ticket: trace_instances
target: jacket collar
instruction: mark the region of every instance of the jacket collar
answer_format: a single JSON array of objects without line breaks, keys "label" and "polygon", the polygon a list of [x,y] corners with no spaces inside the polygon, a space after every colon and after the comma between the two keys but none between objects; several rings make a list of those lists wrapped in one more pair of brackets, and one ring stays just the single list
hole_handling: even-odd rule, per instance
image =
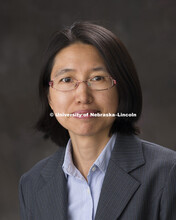
[{"label": "jacket collar", "polygon": [[139,182],[130,175],[130,172],[142,166],[145,162],[142,149],[142,145],[140,139],[135,136],[129,135],[130,136],[118,134],[114,148],[112,152],[111,156],[103,184],[98,205],[95,220],[104,220],[108,219],[115,220],[120,216],[130,200],[136,192],[140,186],[140,182]]},{"label": "jacket collar", "polygon": [[116,142],[111,156],[111,160],[113,161],[126,172],[128,173],[144,164],[145,163],[141,141],[137,136],[133,135],[123,135],[118,133],[117,136]]}]

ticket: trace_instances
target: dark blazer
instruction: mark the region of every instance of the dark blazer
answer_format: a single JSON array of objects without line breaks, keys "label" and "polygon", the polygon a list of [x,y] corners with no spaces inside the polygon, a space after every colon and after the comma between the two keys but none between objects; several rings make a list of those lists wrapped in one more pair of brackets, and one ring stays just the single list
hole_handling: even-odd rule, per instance
[{"label": "dark blazer", "polygon": [[[152,143],[144,141],[135,136],[126,136],[118,134],[117,138],[109,163],[103,184],[97,209],[95,220],[176,220],[176,152]],[[37,163],[32,169],[22,176],[19,187],[20,199],[21,220],[67,220],[67,182],[64,174],[62,170],[62,166],[65,152],[65,148],[61,148],[53,155]]]}]

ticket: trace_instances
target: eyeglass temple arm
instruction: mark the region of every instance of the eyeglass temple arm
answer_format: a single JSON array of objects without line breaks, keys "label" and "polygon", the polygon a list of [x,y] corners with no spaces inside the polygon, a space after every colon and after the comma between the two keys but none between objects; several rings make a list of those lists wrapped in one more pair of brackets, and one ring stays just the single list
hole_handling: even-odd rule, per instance
[{"label": "eyeglass temple arm", "polygon": [[49,84],[49,86],[53,87],[53,81],[50,81]]}]

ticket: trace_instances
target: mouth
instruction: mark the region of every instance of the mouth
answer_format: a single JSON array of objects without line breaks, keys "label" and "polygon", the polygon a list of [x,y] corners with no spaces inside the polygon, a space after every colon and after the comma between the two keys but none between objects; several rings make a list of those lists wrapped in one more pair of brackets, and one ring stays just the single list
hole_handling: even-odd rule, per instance
[{"label": "mouth", "polygon": [[89,110],[79,110],[72,113],[72,117],[75,118],[84,119],[95,118],[98,113],[99,113],[101,112],[97,110],[93,110],[87,109]]}]

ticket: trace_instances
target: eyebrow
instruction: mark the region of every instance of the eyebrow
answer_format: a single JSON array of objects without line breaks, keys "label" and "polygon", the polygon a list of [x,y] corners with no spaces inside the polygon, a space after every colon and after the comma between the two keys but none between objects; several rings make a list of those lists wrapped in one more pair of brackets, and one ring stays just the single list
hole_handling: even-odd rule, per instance
[{"label": "eyebrow", "polygon": [[[58,71],[57,70],[54,76],[54,78],[65,73],[76,71],[75,69],[67,68],[63,69],[62,69]],[[89,71],[91,72],[96,71],[100,71],[107,72],[106,68],[102,67],[96,67],[94,68],[93,68]]]},{"label": "eyebrow", "polygon": [[75,71],[75,69],[71,69],[67,68],[66,69],[62,69],[58,71],[57,70],[54,76],[54,77],[58,77],[56,76],[61,75],[65,73]]},{"label": "eyebrow", "polygon": [[107,72],[106,68],[102,67],[96,67],[91,70],[92,71],[102,71]]}]

